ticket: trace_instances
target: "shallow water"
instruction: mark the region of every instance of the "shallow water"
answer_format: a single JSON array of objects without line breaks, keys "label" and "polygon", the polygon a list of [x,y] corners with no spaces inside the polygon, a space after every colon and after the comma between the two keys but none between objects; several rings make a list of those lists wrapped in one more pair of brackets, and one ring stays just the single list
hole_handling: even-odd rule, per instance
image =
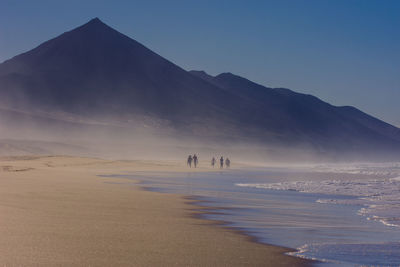
[{"label": "shallow water", "polygon": [[212,212],[214,207],[218,212],[205,215],[208,219],[225,221],[229,226],[236,227],[255,237],[261,242],[298,249],[294,256],[316,259],[326,262],[321,265],[344,266],[364,265],[369,266],[400,266],[400,228],[395,226],[399,222],[400,180],[394,177],[400,176],[398,165],[382,166],[374,167],[366,164],[365,166],[324,166],[301,168],[269,168],[253,170],[245,170],[199,173],[191,171],[187,173],[170,173],[167,178],[163,172],[143,175],[139,173],[124,175],[122,177],[142,180],[142,184],[151,190],[169,193],[177,193],[193,196],[201,200],[200,204],[209,207]]}]

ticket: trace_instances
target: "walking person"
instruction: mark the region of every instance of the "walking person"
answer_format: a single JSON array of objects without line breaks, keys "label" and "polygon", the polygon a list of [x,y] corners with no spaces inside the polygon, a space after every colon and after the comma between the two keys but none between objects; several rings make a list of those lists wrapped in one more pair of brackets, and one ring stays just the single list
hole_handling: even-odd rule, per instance
[{"label": "walking person", "polygon": [[224,160],[223,156],[221,156],[220,161],[220,168],[222,169],[224,164]]},{"label": "walking person", "polygon": [[198,158],[196,154],[193,155],[193,161],[195,169],[196,168],[198,164]]},{"label": "walking person", "polygon": [[216,161],[215,157],[213,157],[211,161],[211,166],[214,168]]},{"label": "walking person", "polygon": [[188,164],[191,169],[192,161],[193,160],[191,155],[189,155],[187,161],[187,166]]},{"label": "walking person", "polygon": [[226,158],[225,162],[226,168],[230,168],[230,163],[231,163],[229,159],[230,158]]}]

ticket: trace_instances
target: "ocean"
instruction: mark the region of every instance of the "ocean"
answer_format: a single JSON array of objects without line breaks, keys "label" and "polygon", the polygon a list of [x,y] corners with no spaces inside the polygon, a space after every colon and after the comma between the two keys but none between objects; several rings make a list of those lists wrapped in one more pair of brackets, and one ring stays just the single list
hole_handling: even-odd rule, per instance
[{"label": "ocean", "polygon": [[203,216],[207,219],[222,221],[228,226],[236,228],[264,243],[292,248],[297,251],[288,253],[293,256],[317,260],[321,266],[400,266],[400,163],[370,164],[334,164],[282,167],[248,168],[237,170],[222,170],[214,172],[197,172],[192,169],[185,173],[142,173],[138,172],[115,176],[142,181],[141,185],[150,190],[167,193],[176,193],[190,196],[198,200],[197,205],[207,206],[209,213]]}]

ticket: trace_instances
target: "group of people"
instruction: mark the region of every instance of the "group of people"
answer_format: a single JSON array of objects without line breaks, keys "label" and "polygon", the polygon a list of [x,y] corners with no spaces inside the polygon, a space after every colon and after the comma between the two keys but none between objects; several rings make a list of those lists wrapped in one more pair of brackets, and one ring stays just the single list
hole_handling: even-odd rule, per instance
[{"label": "group of people", "polygon": [[[231,167],[230,166],[230,162],[231,163],[229,158],[226,158],[225,161],[224,160],[223,156],[221,156],[219,160],[220,166],[220,168],[223,168],[224,166],[224,162],[225,162],[226,169],[227,168]],[[211,165],[214,169],[216,162],[216,160],[214,156],[211,161]]]},{"label": "group of people", "polygon": [[[194,156],[190,155],[189,154],[187,161],[187,165],[191,168],[193,162],[194,167],[197,168],[198,164],[198,158],[196,154],[192,155]],[[224,166],[225,163],[226,168],[229,168],[231,163],[230,159],[228,158],[225,159],[225,161],[222,155],[219,160],[221,170]],[[211,166],[214,168],[217,162],[214,156],[211,160]]]},{"label": "group of people", "polygon": [[189,155],[187,161],[188,166],[191,168],[192,166],[192,161],[193,163],[195,168],[197,167],[198,163],[198,158],[196,154],[192,155],[194,156]]}]

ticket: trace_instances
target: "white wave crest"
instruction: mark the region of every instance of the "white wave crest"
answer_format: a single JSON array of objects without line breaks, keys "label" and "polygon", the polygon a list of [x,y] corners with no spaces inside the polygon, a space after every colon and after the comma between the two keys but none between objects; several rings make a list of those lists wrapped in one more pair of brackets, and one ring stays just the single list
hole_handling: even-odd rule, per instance
[{"label": "white wave crest", "polygon": [[346,199],[330,197],[317,199],[317,202],[323,204],[361,205],[365,206],[358,211],[359,215],[365,216],[370,220],[378,221],[388,226],[395,226],[400,227],[400,177],[395,178],[367,180],[336,180],[314,181],[300,181],[273,183],[256,183],[252,184],[248,183],[237,183],[236,186],[275,190],[288,190],[306,193],[312,193],[335,196],[336,195],[349,196],[353,196],[356,198]]}]

